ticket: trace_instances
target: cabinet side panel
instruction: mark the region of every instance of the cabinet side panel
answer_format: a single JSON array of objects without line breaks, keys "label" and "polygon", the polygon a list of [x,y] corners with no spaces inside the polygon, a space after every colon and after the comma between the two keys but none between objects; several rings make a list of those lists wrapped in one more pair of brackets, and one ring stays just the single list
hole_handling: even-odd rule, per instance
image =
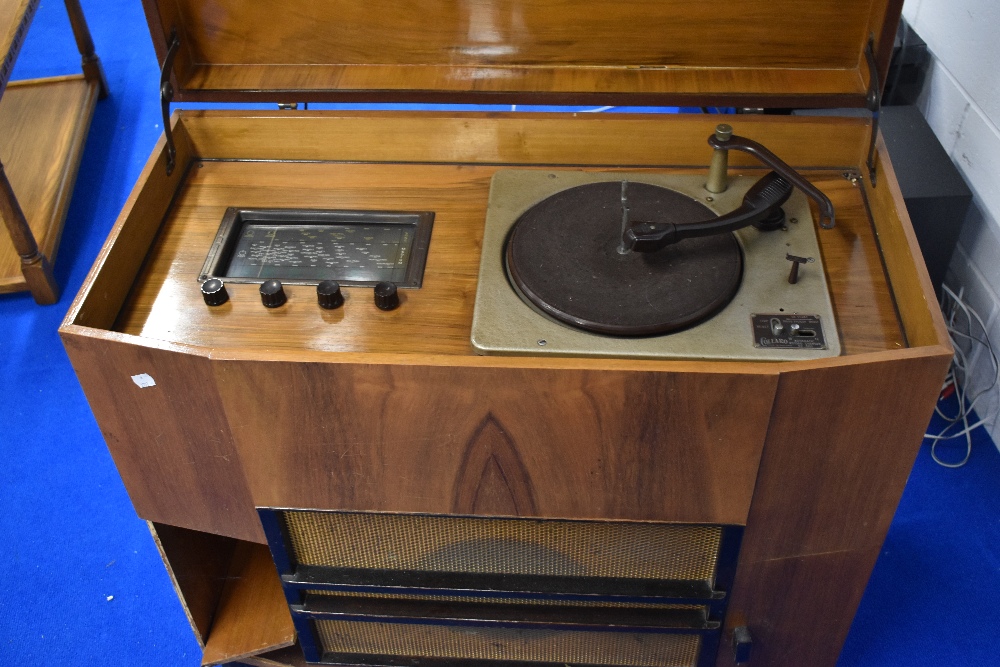
[{"label": "cabinet side panel", "polygon": [[885,265],[909,344],[913,346],[948,345],[949,341],[945,323],[932,286],[890,159],[880,134],[877,154],[878,186],[873,188],[869,179],[865,179],[864,186],[872,211],[872,216],[883,254]]},{"label": "cabinet side panel", "polygon": [[168,176],[166,169],[168,152],[165,139],[162,134],[139,178],[64,320],[64,326],[77,325],[110,330],[136,278],[174,197],[184,181],[187,166],[192,158],[190,142],[181,120],[181,112],[176,112],[171,120],[176,148],[176,167]]},{"label": "cabinet side panel", "polygon": [[[754,638],[754,667],[834,666],[909,474],[950,359],[945,349],[932,347],[925,355],[782,373],[744,539],[726,632],[745,622]],[[721,667],[734,664],[725,640],[717,664]]]},{"label": "cabinet side panel", "polygon": [[222,592],[226,584],[234,550],[237,544],[236,540],[207,533],[147,522],[164,564],[171,578],[175,591],[195,634],[196,639],[203,648],[210,632]]},{"label": "cabinet side panel", "polygon": [[64,344],[138,515],[147,520],[264,543],[264,536],[255,515],[207,358],[95,337],[63,332]]},{"label": "cabinet side panel", "polygon": [[[590,371],[563,369],[478,368],[348,364],[296,364],[277,362],[225,361],[218,366],[219,387],[230,421],[256,505],[356,510],[603,519],[656,520],[736,524],[745,522],[777,378],[768,374]],[[739,410],[732,410],[734,397],[739,396]]]}]

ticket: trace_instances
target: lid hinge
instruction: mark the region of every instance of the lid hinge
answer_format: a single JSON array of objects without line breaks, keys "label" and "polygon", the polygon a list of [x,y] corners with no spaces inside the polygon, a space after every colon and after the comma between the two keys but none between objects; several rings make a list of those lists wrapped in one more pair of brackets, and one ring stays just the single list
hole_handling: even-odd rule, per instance
[{"label": "lid hinge", "polygon": [[167,176],[171,175],[175,167],[176,157],[176,149],[170,122],[170,104],[174,96],[174,89],[170,80],[173,63],[180,45],[180,40],[175,29],[172,29],[170,36],[168,49],[162,66],[160,78],[160,87],[161,109],[165,136],[167,147],[167,163],[166,168]]},{"label": "lid hinge", "polygon": [[867,160],[867,166],[872,187],[876,186],[876,177],[875,154],[879,125],[880,110],[882,101],[881,96],[881,85],[874,50],[874,37],[870,36],[865,51],[865,56],[869,72],[869,86],[866,96],[867,107],[872,113],[871,135]]}]

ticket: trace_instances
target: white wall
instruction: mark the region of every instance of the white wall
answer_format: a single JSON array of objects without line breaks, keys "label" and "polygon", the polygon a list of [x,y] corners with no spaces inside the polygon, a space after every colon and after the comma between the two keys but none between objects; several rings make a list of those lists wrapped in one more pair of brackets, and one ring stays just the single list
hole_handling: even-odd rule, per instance
[{"label": "white wall", "polygon": [[[946,284],[954,290],[964,286],[967,301],[984,319],[995,350],[1000,354],[1000,128],[1000,3],[996,0],[905,0],[902,16],[925,41],[934,57],[919,104],[931,127],[973,191],[973,205],[963,227],[958,247],[952,261]],[[994,443],[1000,443],[1000,390],[995,388],[976,406],[980,416],[989,418],[989,427]],[[987,353],[979,352],[973,359],[974,371],[969,386],[973,392],[992,384],[992,368]]]}]

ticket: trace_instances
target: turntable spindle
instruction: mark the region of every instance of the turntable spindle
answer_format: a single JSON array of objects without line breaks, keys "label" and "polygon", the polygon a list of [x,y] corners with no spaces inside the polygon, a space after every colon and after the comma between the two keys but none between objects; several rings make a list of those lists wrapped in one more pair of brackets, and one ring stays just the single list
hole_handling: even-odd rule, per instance
[{"label": "turntable spindle", "polygon": [[628,180],[623,179],[621,185],[622,228],[622,238],[618,246],[617,252],[622,255],[626,254],[630,251],[625,242],[625,235],[630,225],[629,218],[629,213],[627,192]]}]

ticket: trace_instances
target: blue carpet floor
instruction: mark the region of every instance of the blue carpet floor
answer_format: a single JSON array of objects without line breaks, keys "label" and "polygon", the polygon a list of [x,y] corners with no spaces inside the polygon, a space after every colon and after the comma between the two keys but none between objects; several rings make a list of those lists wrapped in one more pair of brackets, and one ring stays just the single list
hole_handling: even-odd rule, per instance
[{"label": "blue carpet floor", "polygon": [[[160,135],[157,66],[139,0],[93,2],[83,4],[108,77],[112,96],[98,104],[56,266],[56,275],[65,292],[57,305],[40,307],[26,294],[0,296],[0,654],[0,665],[199,665],[201,656],[144,523],[136,517],[55,331]],[[979,433],[969,465],[952,471],[933,464],[926,446],[920,455],[840,661],[843,667],[1000,665],[995,637],[1000,619],[1000,455],[986,436]],[[79,72],[78,59],[62,3],[43,1],[15,70],[14,79]]]}]

